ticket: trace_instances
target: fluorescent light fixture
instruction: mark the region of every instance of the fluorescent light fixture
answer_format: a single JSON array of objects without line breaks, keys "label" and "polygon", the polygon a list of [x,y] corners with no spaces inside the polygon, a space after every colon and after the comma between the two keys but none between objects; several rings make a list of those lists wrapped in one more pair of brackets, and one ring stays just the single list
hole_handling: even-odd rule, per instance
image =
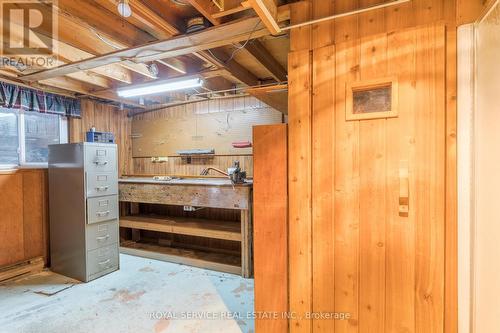
[{"label": "fluorescent light fixture", "polygon": [[148,95],[155,94],[172,91],[181,90],[192,88],[201,87],[204,81],[199,78],[189,78],[191,79],[177,80],[170,80],[158,82],[150,83],[133,87],[127,87],[118,89],[117,92],[118,96],[123,97],[132,97]]}]

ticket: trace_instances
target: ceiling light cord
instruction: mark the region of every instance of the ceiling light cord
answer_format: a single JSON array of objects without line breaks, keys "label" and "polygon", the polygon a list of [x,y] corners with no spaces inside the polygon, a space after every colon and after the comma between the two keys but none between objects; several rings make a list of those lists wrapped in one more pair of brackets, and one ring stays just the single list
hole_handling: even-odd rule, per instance
[{"label": "ceiling light cord", "polygon": [[226,65],[234,58],[237,53],[246,47],[251,40],[252,35],[254,34],[258,27],[261,23],[261,21],[258,21],[257,23],[249,34],[248,38],[246,40],[243,44],[239,46],[235,46],[236,49],[232,52],[231,56],[225,61],[223,61],[213,54],[213,53],[210,49],[206,50],[218,61]]},{"label": "ceiling light cord", "polygon": [[236,48],[232,53],[230,57],[227,61],[226,64],[230,62],[238,52],[245,48],[250,41],[252,36],[255,32],[257,29],[257,28],[261,22],[259,20],[250,33],[246,41],[240,46],[236,47]]}]

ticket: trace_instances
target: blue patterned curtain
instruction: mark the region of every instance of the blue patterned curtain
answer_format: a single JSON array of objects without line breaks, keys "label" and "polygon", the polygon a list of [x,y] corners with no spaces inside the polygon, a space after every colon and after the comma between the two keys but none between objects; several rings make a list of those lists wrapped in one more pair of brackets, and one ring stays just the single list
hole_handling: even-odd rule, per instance
[{"label": "blue patterned curtain", "polygon": [[67,97],[27,88],[3,82],[0,82],[0,107],[19,109],[35,112],[55,114],[71,117],[81,117],[81,107],[80,100],[73,98]]}]

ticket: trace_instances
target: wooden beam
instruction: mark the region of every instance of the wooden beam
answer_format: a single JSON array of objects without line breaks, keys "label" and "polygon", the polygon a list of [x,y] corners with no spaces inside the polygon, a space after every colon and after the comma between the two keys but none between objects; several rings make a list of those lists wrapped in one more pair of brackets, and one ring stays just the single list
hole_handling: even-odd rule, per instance
[{"label": "wooden beam", "polygon": [[[103,88],[107,88],[108,89],[112,87],[110,80],[100,75],[95,71],[81,71],[69,74],[67,76],[77,80]],[[11,21],[9,23],[10,27],[9,36],[3,35],[3,40],[18,45],[24,43],[24,32],[23,34],[24,27]],[[66,64],[65,60],[57,56],[50,65],[48,61],[40,62],[39,66],[42,66],[43,69],[49,69]],[[38,39],[30,41],[32,47],[37,47],[42,48],[52,40],[50,38],[43,36],[39,36]],[[31,72],[41,70],[38,68],[33,69],[28,66],[27,72]],[[21,75],[24,73],[16,69],[17,75]],[[3,25],[4,21],[0,19],[0,25]],[[53,55],[46,55],[51,57]],[[56,50],[60,51],[57,47]]]},{"label": "wooden beam", "polygon": [[[58,7],[56,7],[59,17],[59,24],[70,30],[70,33],[66,32],[64,28],[60,29],[58,38],[69,37],[80,49],[83,43],[92,49],[95,43],[107,45],[107,50],[125,49],[139,44],[143,44],[154,40],[154,38],[132,25],[119,19],[116,21],[116,16],[104,8],[85,0],[63,0],[58,2]],[[139,64],[126,60],[120,64],[127,69],[150,78],[155,78],[144,64]],[[89,15],[95,11],[95,6],[100,9],[99,14],[93,15]],[[94,35],[93,42],[87,41],[89,35]],[[93,10],[89,13],[88,9],[89,5]],[[109,15],[109,21],[104,19]],[[77,10],[76,7],[82,7]],[[119,29],[123,26],[123,30]]]},{"label": "wooden beam", "polygon": [[[135,26],[146,31],[157,39],[159,40],[168,39],[180,33],[179,29],[174,25],[160,16],[140,1],[136,0],[131,0],[129,3],[132,9],[132,16],[125,19]],[[189,65],[178,59],[173,58],[171,59],[163,59],[160,63],[178,72],[185,74],[187,73]],[[117,0],[93,0],[98,4],[110,11],[116,10]],[[173,22],[175,19],[171,14],[172,18]],[[126,49],[126,46],[121,47]],[[126,45],[129,47],[132,45]]]},{"label": "wooden beam", "polygon": [[288,114],[288,86],[285,84],[279,85],[265,87],[253,88],[246,89],[245,91],[249,94],[255,97],[271,107],[283,113],[284,114]]},{"label": "wooden beam", "polygon": [[116,93],[109,91],[105,91],[95,92],[91,86],[82,82],[79,82],[68,77],[59,77],[55,78],[52,78],[38,82],[42,85],[65,89],[70,91],[79,93],[84,95],[96,97],[113,101],[140,108],[144,108],[144,106],[137,103],[130,99],[124,99],[117,96]]},{"label": "wooden beam", "polygon": [[[132,10],[132,15],[128,18],[123,18],[128,22],[137,27],[149,33],[149,34],[157,39],[166,39],[178,34],[179,34],[179,28],[170,22],[175,22],[175,18],[169,13],[172,17],[172,21],[167,21],[156,13],[139,0],[130,0],[129,4]],[[104,8],[111,12],[116,11],[117,5],[117,0],[93,0]]]},{"label": "wooden beam", "polygon": [[[268,34],[267,29],[258,29],[260,18],[247,18],[191,34],[175,37],[167,40],[155,42],[140,46],[124,50],[120,50],[85,60],[73,63],[52,69],[43,71],[22,77],[26,81],[37,81],[59,76],[65,75],[82,70],[87,70],[111,64],[120,63],[127,59],[128,61],[145,62],[188,54],[214,48],[233,43],[240,42],[247,39],[249,34],[253,32],[255,38]],[[221,36],[226,36],[222,40]]]},{"label": "wooden beam", "polygon": [[[274,79],[279,82],[286,81],[286,71],[265,48],[258,40],[254,40],[254,41],[246,46],[246,48],[249,52],[264,68],[268,70]],[[214,19],[214,14],[204,11],[202,14],[215,25],[219,24],[217,20]],[[246,6],[251,6],[250,2],[245,2],[246,5],[240,4],[241,7]],[[239,67],[243,67],[234,61],[232,61],[234,66]],[[237,43],[235,47],[242,47],[241,43]],[[210,52],[214,53],[214,49]],[[223,50],[218,50],[216,51],[220,52]],[[217,58],[221,59],[221,57],[217,56]],[[239,71],[234,73],[240,73]],[[224,57],[222,59],[226,59]]]},{"label": "wooden beam", "polygon": [[219,68],[223,69],[222,76],[223,76],[248,86],[254,86],[260,83],[259,82],[258,78],[253,74],[234,60],[232,60],[227,63],[223,62],[229,57],[225,53],[225,52],[219,49],[214,49],[209,52],[205,51],[198,52],[198,55],[204,59],[208,62]]},{"label": "wooden beam", "polygon": [[290,4],[286,4],[288,5],[283,5],[278,7],[277,16],[277,22],[282,22],[290,20]]},{"label": "wooden beam", "polygon": [[[59,66],[65,63],[91,58],[93,54],[88,53],[60,41],[52,40],[54,44],[55,55],[60,61],[55,65]],[[93,69],[92,72],[121,82],[128,83],[132,83],[131,73],[120,65],[110,65]],[[10,36],[4,36],[4,41],[7,40],[15,41],[17,38],[20,42],[23,38],[23,27],[22,22],[17,21],[14,15],[9,22],[11,26]],[[41,29],[37,29],[38,37],[38,41],[31,41],[31,43],[41,42],[47,44],[52,39],[52,35],[48,31]],[[96,85],[103,87],[109,87],[112,86],[96,76]],[[84,82],[87,82],[88,75],[83,75],[82,77]],[[4,24],[3,18],[0,18],[0,25]],[[41,43],[40,46],[44,46]],[[73,75],[74,78],[78,78]]]},{"label": "wooden beam", "polygon": [[277,34],[281,32],[281,30],[277,22],[278,14],[278,8],[276,0],[249,0],[249,2],[254,10],[255,10],[257,14],[268,29],[271,34]]},{"label": "wooden beam", "polygon": [[281,65],[264,46],[257,39],[246,45],[245,49],[266,69],[277,82],[283,82],[287,80],[287,72]]},{"label": "wooden beam", "polygon": [[215,17],[211,15],[220,11],[211,0],[187,0],[197,11],[210,21],[213,25],[217,25],[221,24],[221,22],[220,18]]},{"label": "wooden beam", "polygon": [[58,0],[55,4],[60,15],[65,15],[71,17],[77,17],[95,29],[106,35],[106,37],[123,42],[129,45],[140,45],[149,42],[154,41],[154,37],[147,33],[138,29],[131,24],[124,20],[115,12],[111,12],[91,0]]},{"label": "wooden beam", "polygon": [[158,15],[152,10],[139,0],[130,0],[130,5],[132,9],[132,17],[136,16],[138,20],[142,22],[146,25],[152,28],[147,30],[148,32],[151,30],[150,34],[156,37],[156,34],[159,28],[162,31],[170,33],[171,36],[179,33],[179,28],[171,23],[177,18],[170,13],[164,13],[169,16],[171,20],[166,20]]},{"label": "wooden beam", "polygon": [[229,90],[234,88],[234,84],[225,78],[220,76],[211,78],[205,80],[204,87],[210,91],[215,92]]},{"label": "wooden beam", "polygon": [[251,7],[248,1],[244,1],[239,5],[237,6],[220,12],[212,13],[211,16],[216,19],[220,19],[220,18],[238,13],[244,11],[251,9]]}]

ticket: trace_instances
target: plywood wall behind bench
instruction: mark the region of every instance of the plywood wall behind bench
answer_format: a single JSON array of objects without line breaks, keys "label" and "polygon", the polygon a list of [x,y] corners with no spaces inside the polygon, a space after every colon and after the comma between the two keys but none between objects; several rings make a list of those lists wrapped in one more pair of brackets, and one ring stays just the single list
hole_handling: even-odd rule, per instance
[{"label": "plywood wall behind bench", "polygon": [[251,154],[253,149],[234,149],[230,143],[237,141],[252,141],[252,125],[282,123],[282,114],[256,99],[252,97],[241,97],[229,99],[219,99],[173,107],[159,111],[149,112],[135,117],[132,123],[133,145],[133,157],[172,156],[177,155],[177,150],[192,149],[215,149],[216,155],[236,155]]},{"label": "plywood wall behind bench", "polygon": [[[132,128],[132,137],[134,173],[139,174],[199,175],[202,170],[208,167],[227,169],[235,161],[239,161],[242,167],[249,175],[253,175],[252,148],[233,149],[231,143],[235,141],[253,141],[252,134],[252,126],[262,124],[273,124],[282,122],[282,114],[253,97],[246,96],[234,98],[206,101],[168,108],[162,110],[140,114],[133,117]],[[217,155],[208,159],[194,160],[189,164],[179,157],[175,157],[177,149],[214,148]],[[151,156],[170,156],[167,162],[161,163],[151,163]]]},{"label": "plywood wall behind bench", "polygon": [[[139,175],[199,175],[205,168],[212,167],[225,170],[232,165],[234,161],[239,161],[242,169],[250,176],[253,174],[253,159],[252,155],[230,155],[226,156],[215,156],[210,159],[193,160],[192,163],[188,164],[179,157],[169,157],[168,162],[158,163],[152,163],[150,158],[133,158],[133,164],[134,174]],[[218,175],[216,172],[210,175]]]}]

